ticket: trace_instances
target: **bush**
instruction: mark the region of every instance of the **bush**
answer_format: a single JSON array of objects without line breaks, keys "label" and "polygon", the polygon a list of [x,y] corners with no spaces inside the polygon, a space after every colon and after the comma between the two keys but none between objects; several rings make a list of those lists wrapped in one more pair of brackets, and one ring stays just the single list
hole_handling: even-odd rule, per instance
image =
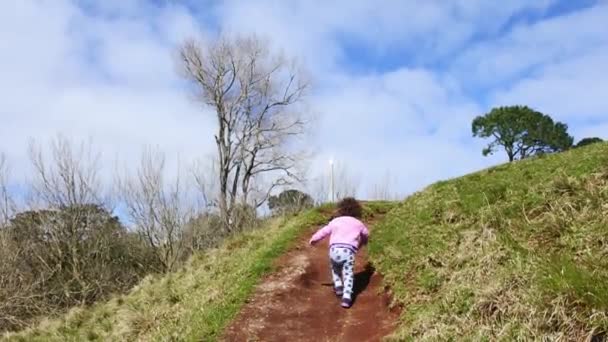
[{"label": "bush", "polygon": [[115,292],[123,292],[129,289],[145,275],[160,266],[150,262],[151,251],[137,235],[128,232],[117,219],[100,207],[93,205],[86,205],[53,210],[28,211],[17,214],[0,233],[0,237],[2,265],[0,267],[0,330],[13,330],[24,326],[37,316],[45,315],[77,305],[90,304]]},{"label": "bush", "polygon": [[193,219],[187,224],[184,230],[184,238],[188,247],[188,254],[191,254],[195,251],[202,251],[210,248],[217,247],[226,235],[224,232],[221,219],[219,215],[211,213],[205,213]]},{"label": "bush", "polygon": [[291,214],[296,213],[303,210],[311,208],[313,206],[313,202],[312,198],[308,194],[301,192],[297,190],[287,190],[282,192],[277,196],[271,196],[268,201],[268,205],[270,210],[271,210],[276,214]]},{"label": "bush", "polygon": [[593,138],[585,138],[579,141],[575,146],[577,148],[597,143],[603,142],[604,141],[600,138],[596,137],[591,137]]},{"label": "bush", "polygon": [[240,232],[257,228],[260,222],[258,219],[256,210],[253,206],[246,204],[235,204],[235,205],[232,211],[232,221],[236,232]]}]

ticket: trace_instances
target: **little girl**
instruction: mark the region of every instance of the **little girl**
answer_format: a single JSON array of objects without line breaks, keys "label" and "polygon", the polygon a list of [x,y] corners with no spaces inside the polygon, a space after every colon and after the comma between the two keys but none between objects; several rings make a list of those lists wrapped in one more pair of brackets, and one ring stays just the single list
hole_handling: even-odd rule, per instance
[{"label": "little girl", "polygon": [[334,289],[337,296],[342,297],[341,306],[348,309],[352,304],[352,297],[354,281],[354,265],[355,255],[359,247],[366,244],[369,237],[369,233],[367,228],[360,220],[362,213],[362,209],[359,203],[353,198],[344,198],[338,205],[337,217],[332,219],[330,223],[317,231],[308,242],[312,245],[330,235],[330,248],[329,253]]}]

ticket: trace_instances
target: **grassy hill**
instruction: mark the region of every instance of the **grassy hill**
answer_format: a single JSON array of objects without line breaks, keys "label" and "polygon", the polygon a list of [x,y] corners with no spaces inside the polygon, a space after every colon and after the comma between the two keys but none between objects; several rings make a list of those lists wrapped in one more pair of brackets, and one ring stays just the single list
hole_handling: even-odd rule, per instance
[{"label": "grassy hill", "polygon": [[[397,205],[385,202],[366,203],[366,214],[383,213],[392,208],[374,228],[369,247],[370,257],[378,270],[382,273],[396,304],[404,307],[400,325],[391,338],[395,340],[528,340],[533,339],[570,340],[601,339],[608,328],[608,144],[598,144],[562,153],[499,166],[460,178],[434,184]],[[327,208],[319,208],[293,218],[273,220],[268,227],[231,238],[221,247],[195,257],[181,270],[172,274],[148,278],[130,293],[89,308],[77,308],[61,319],[49,320],[23,332],[5,336],[8,341],[155,340],[214,340],[245,302],[260,279],[272,269],[273,261],[287,249],[300,233],[327,220]]]},{"label": "grassy hill", "polygon": [[437,183],[412,196],[390,213],[374,232],[370,247],[371,257],[389,285],[396,303],[404,307],[402,322],[392,338],[399,340],[526,340],[547,338],[551,340],[603,340],[608,329],[608,144],[598,144],[562,153],[503,165],[457,179]]}]

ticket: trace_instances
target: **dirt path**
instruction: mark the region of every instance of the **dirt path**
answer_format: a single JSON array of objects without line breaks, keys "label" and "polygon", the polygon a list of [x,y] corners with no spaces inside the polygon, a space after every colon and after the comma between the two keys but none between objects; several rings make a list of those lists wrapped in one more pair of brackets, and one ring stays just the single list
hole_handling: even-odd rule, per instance
[{"label": "dirt path", "polygon": [[333,294],[328,259],[328,238],[314,247],[309,247],[307,243],[310,234],[300,238],[296,247],[281,257],[278,262],[278,270],[266,278],[257,288],[253,296],[226,330],[222,340],[227,341],[378,341],[392,331],[400,313],[388,310],[388,298],[381,292],[381,277],[367,261],[367,252],[365,247],[356,255],[355,270],[354,304],[349,310],[340,307],[338,298]]}]

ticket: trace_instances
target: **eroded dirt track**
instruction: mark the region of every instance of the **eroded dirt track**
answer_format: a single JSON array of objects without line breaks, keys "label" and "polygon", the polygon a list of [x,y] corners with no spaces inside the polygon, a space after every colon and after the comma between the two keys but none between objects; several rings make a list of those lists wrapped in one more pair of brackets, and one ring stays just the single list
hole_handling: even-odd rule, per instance
[{"label": "eroded dirt track", "polygon": [[222,338],[223,341],[378,341],[392,331],[399,315],[397,311],[388,310],[388,297],[382,292],[380,276],[367,261],[367,252],[365,247],[357,254],[355,264],[355,304],[349,309],[340,308],[339,300],[333,293],[328,258],[328,243],[326,239],[314,247],[309,247],[307,241],[310,236],[306,234],[299,239],[297,246],[279,259],[277,271],[266,278],[256,289],[254,294],[235,319],[227,328]]}]

